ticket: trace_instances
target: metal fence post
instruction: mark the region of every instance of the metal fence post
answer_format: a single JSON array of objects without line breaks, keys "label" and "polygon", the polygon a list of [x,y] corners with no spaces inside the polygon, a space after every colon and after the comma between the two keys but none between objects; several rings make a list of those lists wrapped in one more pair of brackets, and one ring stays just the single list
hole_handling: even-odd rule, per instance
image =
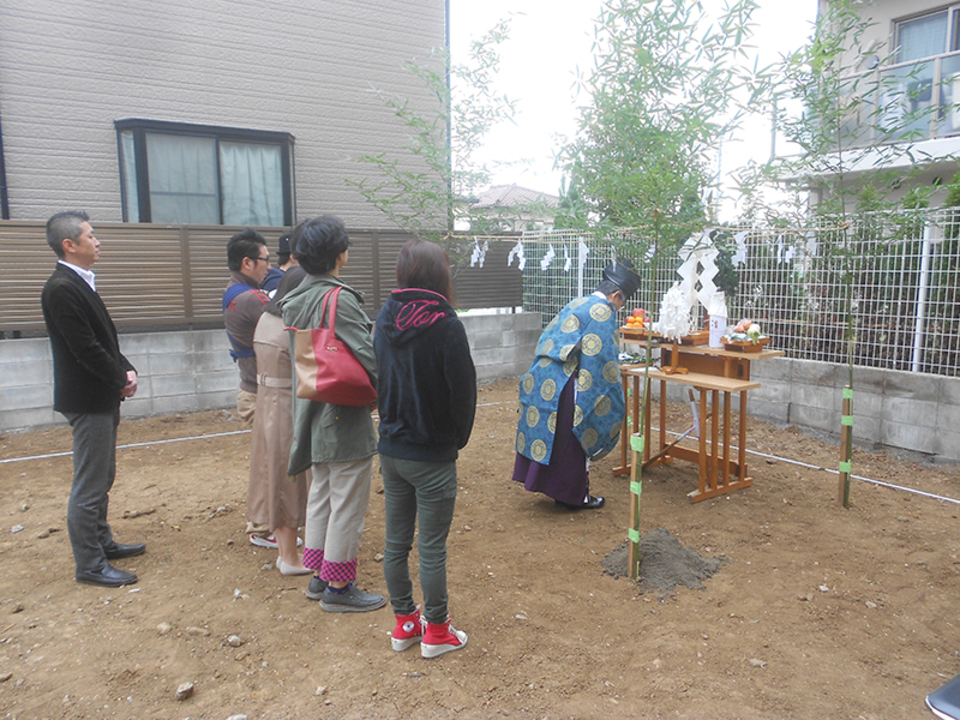
[{"label": "metal fence post", "polygon": [[928,217],[924,224],[921,255],[921,263],[917,294],[916,312],[911,365],[912,372],[919,372],[922,358],[924,327],[929,281],[931,246],[930,238],[932,223]]}]

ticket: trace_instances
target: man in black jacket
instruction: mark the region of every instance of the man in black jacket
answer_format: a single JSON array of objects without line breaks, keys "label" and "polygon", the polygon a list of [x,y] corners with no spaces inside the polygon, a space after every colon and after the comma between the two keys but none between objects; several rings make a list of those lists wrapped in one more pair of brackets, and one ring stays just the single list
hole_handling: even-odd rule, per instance
[{"label": "man in black jacket", "polygon": [[47,241],[60,260],[42,291],[42,309],[51,344],[54,364],[54,409],[64,415],[72,427],[74,473],[68,509],[68,530],[76,564],[76,581],[110,587],[136,583],[137,575],[110,566],[108,561],[142,554],[146,550],[143,543],[125,545],[115,542],[107,519],[108,501],[116,470],[115,458],[120,402],[137,391],[137,375],[133,366],[120,352],[116,329],[95,287],[95,277],[91,269],[98,258],[100,245],[84,211],[67,211],[52,216],[46,224]]}]

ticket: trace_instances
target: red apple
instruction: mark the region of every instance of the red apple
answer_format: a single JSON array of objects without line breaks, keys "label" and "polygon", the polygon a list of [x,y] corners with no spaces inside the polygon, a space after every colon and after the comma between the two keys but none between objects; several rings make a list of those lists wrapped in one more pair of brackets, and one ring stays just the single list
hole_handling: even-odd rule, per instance
[{"label": "red apple", "polygon": [[632,314],[635,317],[643,317],[645,313],[644,309],[640,308],[637,308],[633,309]]}]

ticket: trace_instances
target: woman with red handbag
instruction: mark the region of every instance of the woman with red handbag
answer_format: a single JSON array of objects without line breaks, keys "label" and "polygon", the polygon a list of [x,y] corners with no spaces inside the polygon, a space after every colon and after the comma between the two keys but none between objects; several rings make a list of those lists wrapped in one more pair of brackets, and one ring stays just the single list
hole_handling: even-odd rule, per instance
[{"label": "woman with red handbag", "polygon": [[[376,449],[376,435],[371,414],[377,403],[366,394],[354,404],[349,397],[335,402],[322,402],[304,397],[301,368],[296,369],[300,381],[294,405],[294,435],[288,470],[292,476],[311,467],[312,480],[307,503],[303,565],[314,570],[306,596],[319,601],[322,609],[329,612],[361,612],[379,609],[387,603],[383,595],[363,592],[355,586],[359,548],[365,513],[369,502],[373,460]],[[294,255],[308,275],[300,285],[285,296],[279,304],[287,329],[307,330],[334,329],[338,344],[344,362],[358,364],[365,370],[371,385],[376,388],[377,372],[371,337],[372,323],[361,307],[362,294],[346,285],[338,276],[348,261],[349,240],[342,223],[334,217],[324,216],[300,222],[293,234]],[[291,351],[300,365],[301,356],[292,340]]]},{"label": "woman with red handbag", "polygon": [[[457,498],[457,459],[459,450],[466,445],[473,427],[477,395],[476,375],[465,330],[450,302],[451,292],[450,266],[446,252],[434,243],[412,239],[401,249],[397,264],[398,286],[379,313],[374,343],[379,369],[379,453],[384,486],[386,539],[383,565],[390,601],[398,622],[392,634],[392,648],[399,652],[419,643],[422,657],[431,658],[464,648],[468,635],[450,625],[446,574],[447,540]],[[408,564],[417,522],[420,585],[423,596],[423,621],[414,599]]]}]

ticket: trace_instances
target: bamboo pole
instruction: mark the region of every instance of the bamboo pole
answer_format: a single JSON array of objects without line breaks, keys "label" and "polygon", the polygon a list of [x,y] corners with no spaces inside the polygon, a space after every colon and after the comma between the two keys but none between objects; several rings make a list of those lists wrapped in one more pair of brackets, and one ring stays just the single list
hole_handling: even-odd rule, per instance
[{"label": "bamboo pole", "polygon": [[639,534],[640,500],[642,485],[641,479],[642,473],[644,438],[639,432],[630,436],[631,449],[632,455],[630,477],[630,522],[628,530],[629,545],[628,562],[630,577],[635,580],[639,578],[639,548],[640,538]]},{"label": "bamboo pole", "polygon": [[843,389],[843,398],[841,423],[838,501],[845,509],[850,507],[850,477],[852,466],[852,427],[853,423],[852,406],[853,391],[851,385],[845,385]]}]

